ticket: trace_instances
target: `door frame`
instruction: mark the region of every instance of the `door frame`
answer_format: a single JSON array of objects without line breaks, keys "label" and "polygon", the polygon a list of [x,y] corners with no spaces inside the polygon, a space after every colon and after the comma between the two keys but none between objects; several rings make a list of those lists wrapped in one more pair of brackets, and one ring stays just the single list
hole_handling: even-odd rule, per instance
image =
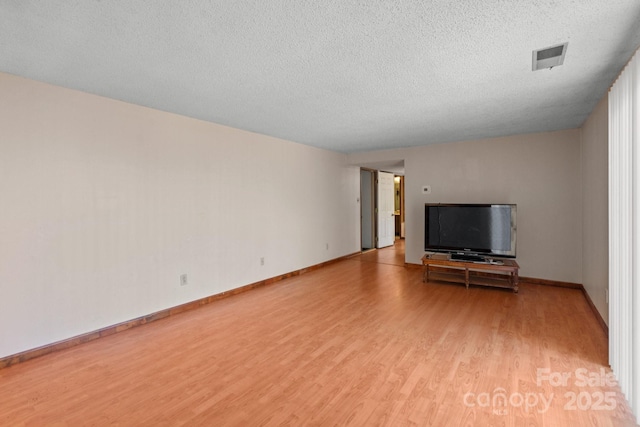
[{"label": "door frame", "polygon": [[[376,248],[381,248],[391,246],[395,244],[395,182],[395,173],[379,170],[376,173],[375,189],[376,197]],[[386,179],[390,179],[390,185],[389,192],[384,194],[384,199],[380,201],[381,189],[381,176],[383,173]],[[381,230],[385,232],[385,236],[380,236]],[[391,235],[388,234],[392,228]]]}]

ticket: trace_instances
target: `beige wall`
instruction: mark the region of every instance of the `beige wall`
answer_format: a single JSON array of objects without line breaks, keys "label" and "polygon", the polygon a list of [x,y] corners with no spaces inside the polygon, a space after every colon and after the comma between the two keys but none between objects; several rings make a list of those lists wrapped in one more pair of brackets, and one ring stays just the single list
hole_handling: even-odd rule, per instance
[{"label": "beige wall", "polygon": [[[431,145],[405,149],[351,154],[348,161],[355,165],[393,159],[404,159],[406,183],[406,262],[418,264],[423,253],[424,203],[514,203],[518,205],[518,229],[517,260],[521,267],[521,276],[578,283],[582,281],[582,213],[580,162],[580,130],[568,130],[556,132],[542,133],[483,140]],[[422,195],[423,185],[431,185],[431,195]]]},{"label": "beige wall", "polygon": [[[0,274],[0,325],[0,357],[30,349],[351,253],[359,251],[359,169],[347,165],[345,155],[145,108],[0,73]],[[179,275],[188,274],[188,286],[179,286]]]},{"label": "beige wall", "polygon": [[[583,283],[605,319],[607,315],[603,292],[606,287],[606,206],[606,101],[600,103],[583,129],[345,155],[94,96],[0,73],[0,193],[3,197],[0,212],[0,287],[0,323],[13,326],[0,330],[0,357],[33,348],[360,250],[359,171],[356,165],[391,159],[405,161],[407,262],[418,263],[423,251],[423,206],[425,202],[493,202],[518,204],[518,258],[523,276]],[[179,274],[188,273],[189,285],[179,287]],[[432,185],[432,195],[421,195],[422,185]]]},{"label": "beige wall", "polygon": [[608,288],[608,98],[606,95],[598,104],[582,127],[581,131],[582,149],[583,219],[583,284],[591,299],[606,323],[608,324],[608,304],[605,298],[605,293]]}]

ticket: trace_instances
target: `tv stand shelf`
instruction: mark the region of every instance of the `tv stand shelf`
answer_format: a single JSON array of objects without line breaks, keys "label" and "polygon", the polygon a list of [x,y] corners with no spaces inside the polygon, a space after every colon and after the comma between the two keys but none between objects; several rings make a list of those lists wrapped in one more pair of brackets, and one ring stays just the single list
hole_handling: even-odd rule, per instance
[{"label": "tv stand shelf", "polygon": [[428,253],[423,256],[422,261],[424,267],[423,282],[429,282],[430,278],[437,280],[464,283],[467,289],[470,284],[512,289],[516,294],[518,291],[518,282],[519,266],[515,260],[508,259],[502,260],[494,260],[490,258],[483,262],[451,260],[449,254],[435,253]]}]

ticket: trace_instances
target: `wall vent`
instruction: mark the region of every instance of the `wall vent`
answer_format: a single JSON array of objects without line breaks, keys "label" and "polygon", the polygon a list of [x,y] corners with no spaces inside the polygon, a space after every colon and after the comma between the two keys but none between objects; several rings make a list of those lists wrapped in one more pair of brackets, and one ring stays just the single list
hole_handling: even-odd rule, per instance
[{"label": "wall vent", "polygon": [[549,68],[550,69],[556,66],[562,65],[564,60],[568,44],[568,42],[546,48],[532,51],[532,71]]}]

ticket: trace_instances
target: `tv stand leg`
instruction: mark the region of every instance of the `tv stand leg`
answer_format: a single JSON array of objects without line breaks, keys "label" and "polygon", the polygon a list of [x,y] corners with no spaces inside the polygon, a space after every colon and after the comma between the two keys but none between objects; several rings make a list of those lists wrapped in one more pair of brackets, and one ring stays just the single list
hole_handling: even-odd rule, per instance
[{"label": "tv stand leg", "polygon": [[513,273],[512,279],[513,283],[512,282],[513,286],[514,293],[518,293],[519,287],[518,289],[519,278],[518,274],[518,270],[516,269]]},{"label": "tv stand leg", "polygon": [[469,287],[469,269],[467,268],[465,268],[465,285],[468,290]]}]

